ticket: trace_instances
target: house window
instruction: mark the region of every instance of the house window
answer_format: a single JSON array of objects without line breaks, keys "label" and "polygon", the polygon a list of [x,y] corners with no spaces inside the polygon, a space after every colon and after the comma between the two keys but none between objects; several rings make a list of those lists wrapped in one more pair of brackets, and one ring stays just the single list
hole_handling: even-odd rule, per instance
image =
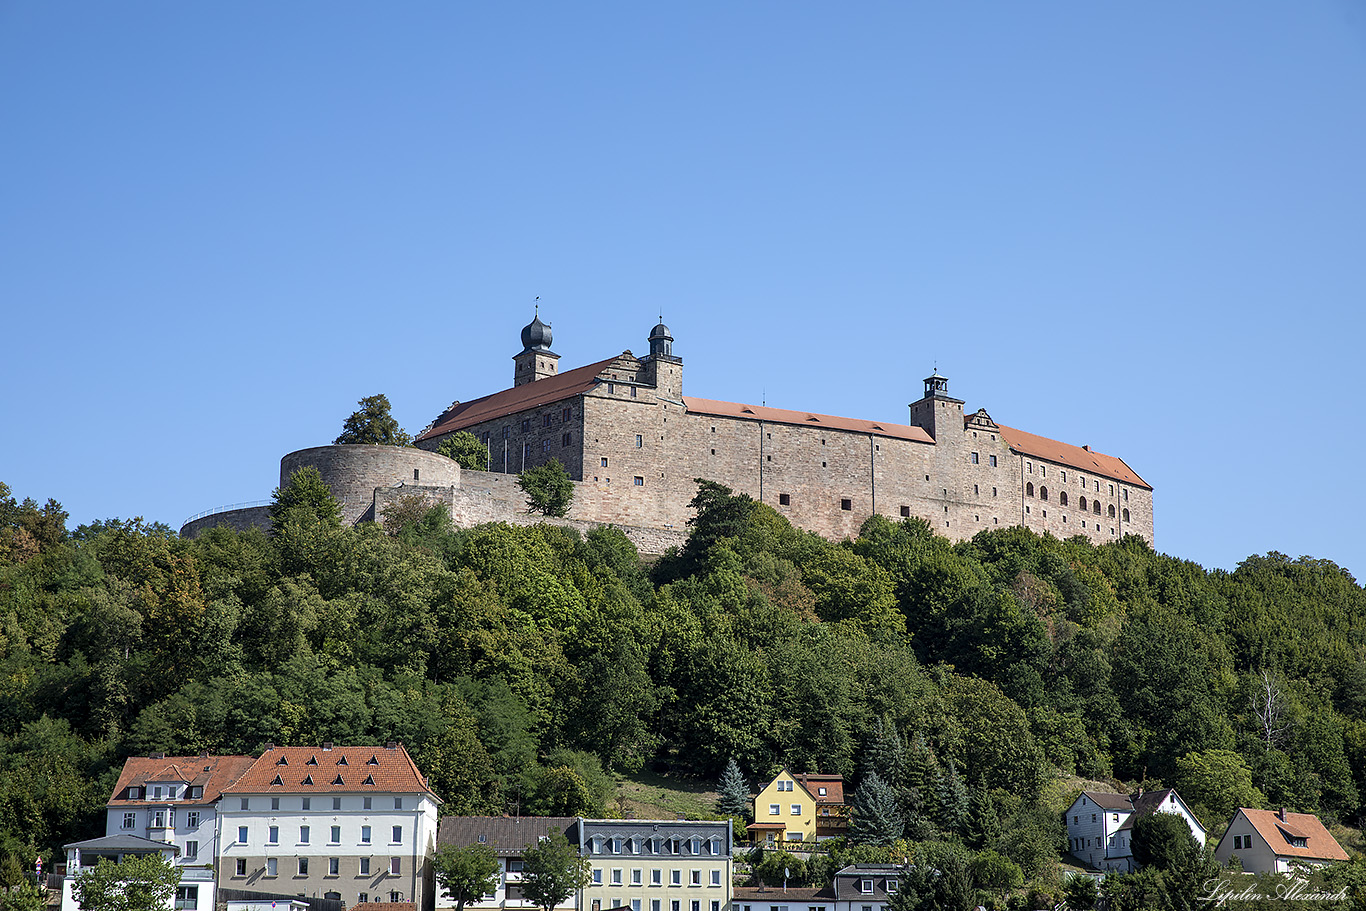
[{"label": "house window", "polygon": [[658,869],[651,869],[651,885],[662,885],[662,870]]},{"label": "house window", "polygon": [[280,799],[277,797],[271,797],[271,810],[280,810]]},{"label": "house window", "polygon": [[311,809],[311,798],[307,797],[303,797],[301,803],[301,809],[307,811]]},{"label": "house window", "polygon": [[711,886],[717,886],[721,885],[721,872],[719,869],[711,870]]},{"label": "house window", "polygon": [[238,826],[238,835],[237,844],[247,844],[248,826]]},{"label": "house window", "polygon": [[339,876],[339,858],[334,857],[328,859],[328,876]]},{"label": "house window", "polygon": [[240,798],[240,809],[245,811],[249,809],[249,798]]},{"label": "house window", "polygon": [[848,511],[852,510],[852,500],[848,498],[842,498],[841,501],[841,509],[844,511]]},{"label": "house window", "polygon": [[266,860],[266,875],[273,877],[278,875],[278,858],[271,857]]},{"label": "house window", "polygon": [[367,825],[363,825],[361,828],[361,844],[367,844],[371,843],[372,831],[371,826]]},{"label": "house window", "polygon": [[780,805],[776,804],[771,804],[769,807],[769,815],[780,815],[781,811]]},{"label": "house window", "polygon": [[972,452],[970,455],[971,463],[974,464],[979,464],[979,454],[976,452]]},{"label": "house window", "polygon": [[643,880],[643,871],[640,869],[631,869],[631,885],[641,885]]},{"label": "house window", "polygon": [[333,811],[342,809],[342,798],[338,797],[334,797],[332,800],[332,807]]},{"label": "house window", "polygon": [[634,476],[633,481],[633,486],[644,486],[644,478],[641,476]]},{"label": "house window", "polygon": [[529,419],[525,419],[521,421],[521,426],[520,428],[523,433],[529,432],[530,423]]},{"label": "house window", "polygon": [[562,410],[562,421],[567,422],[571,420],[571,408],[567,407]]},{"label": "house window", "polygon": [[871,894],[873,890],[873,880],[869,879],[862,879],[861,884],[860,891],[866,894]]},{"label": "house window", "polygon": [[791,815],[796,816],[801,816],[801,804],[791,804]]},{"label": "house window", "polygon": [[310,842],[310,826],[305,825],[300,827],[300,843],[306,844]]},{"label": "house window", "polygon": [[790,494],[786,493],[780,493],[779,497],[779,501],[780,505],[785,506],[790,506],[791,502]]},{"label": "house window", "polygon": [[623,871],[619,868],[613,868],[611,871],[611,876],[610,881],[611,885],[622,885],[623,881]]},{"label": "house window", "polygon": [[330,826],[330,844],[339,844],[340,840],[341,826]]},{"label": "house window", "polygon": [[186,847],[185,854],[186,858],[192,860],[197,858],[199,842],[196,840],[191,840],[186,842]]},{"label": "house window", "polygon": [[676,886],[681,885],[681,870],[674,869],[669,872],[671,873],[670,880],[671,885]]},{"label": "house window", "polygon": [[392,837],[391,842],[396,844],[402,842],[402,826],[392,826]]},{"label": "house window", "polygon": [[365,876],[370,875],[371,869],[371,859],[367,857],[359,859],[359,875]]},{"label": "house window", "polygon": [[702,884],[701,877],[701,870],[694,869],[690,871],[690,885],[699,886]]},{"label": "house window", "polygon": [[240,858],[235,860],[235,875],[240,876],[245,876],[247,871],[247,863],[245,858]]},{"label": "house window", "polygon": [[402,901],[402,893],[398,891],[391,891],[389,894],[389,899],[391,903],[397,903]]},{"label": "house window", "polygon": [[135,828],[136,824],[136,812],[126,812],[123,816],[122,828],[127,829]]},{"label": "house window", "polygon": [[572,437],[571,433],[564,433],[562,436],[562,447],[569,447],[572,442]]},{"label": "house window", "polygon": [[372,809],[372,797],[363,797],[363,809],[368,810]]},{"label": "house window", "polygon": [[278,838],[279,830],[278,826],[270,826],[268,829],[268,835],[267,844],[278,844]]},{"label": "house window", "polygon": [[597,868],[592,870],[592,883],[595,885],[602,885],[602,870]]},{"label": "house window", "polygon": [[391,875],[401,875],[401,858],[397,857],[391,857],[389,864],[389,871]]},{"label": "house window", "polygon": [[198,886],[180,886],[176,888],[174,904],[174,909],[193,909],[197,908],[198,891]]},{"label": "house window", "polygon": [[199,811],[187,811],[186,816],[186,826],[189,828],[198,828],[200,821],[200,815]]}]

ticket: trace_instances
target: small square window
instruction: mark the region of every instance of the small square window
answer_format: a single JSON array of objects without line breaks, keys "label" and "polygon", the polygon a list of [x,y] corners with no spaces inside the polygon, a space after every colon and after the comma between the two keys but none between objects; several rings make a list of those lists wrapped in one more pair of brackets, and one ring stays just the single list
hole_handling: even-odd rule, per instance
[{"label": "small square window", "polygon": [[841,500],[841,509],[844,511],[852,511],[852,499],[845,498]]},{"label": "small square window", "polygon": [[245,876],[247,871],[247,862],[245,858],[240,858],[235,860],[235,875],[240,876]]},{"label": "small square window", "polygon": [[600,459],[600,465],[604,468],[608,467],[608,458],[604,457]]},{"label": "small square window", "polygon": [[780,505],[785,506],[790,506],[791,502],[790,494],[786,493],[780,493],[779,497],[779,501]]},{"label": "small square window", "polygon": [[900,508],[900,516],[904,518],[910,517],[911,513],[910,511],[910,507],[906,505],[902,505]]},{"label": "small square window", "polygon": [[634,486],[644,486],[644,478],[641,476],[634,476],[633,481]]}]

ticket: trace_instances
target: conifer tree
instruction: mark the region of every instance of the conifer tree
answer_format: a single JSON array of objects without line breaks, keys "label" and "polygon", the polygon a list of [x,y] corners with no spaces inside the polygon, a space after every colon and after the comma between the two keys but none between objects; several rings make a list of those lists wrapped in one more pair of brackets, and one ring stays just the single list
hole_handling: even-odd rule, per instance
[{"label": "conifer tree", "polygon": [[904,820],[892,788],[874,772],[865,778],[853,795],[851,803],[852,818],[849,841],[854,844],[887,846],[904,833]]},{"label": "conifer tree", "polygon": [[864,751],[862,770],[864,776],[874,773],[895,790],[904,786],[906,756],[902,741],[894,723],[888,715],[875,720],[873,729]]},{"label": "conifer tree", "polygon": [[940,775],[936,787],[939,806],[939,822],[946,832],[962,836],[967,831],[970,814],[969,796],[967,790],[957,772],[955,765],[951,759]]},{"label": "conifer tree", "polygon": [[972,846],[981,849],[991,848],[997,844],[1002,833],[1000,820],[989,791],[984,783],[980,782],[971,789],[969,804],[969,835]]},{"label": "conifer tree", "polygon": [[745,818],[749,811],[749,788],[745,781],[737,761],[731,757],[721,777],[718,788],[719,795],[716,805],[717,812],[724,815]]}]

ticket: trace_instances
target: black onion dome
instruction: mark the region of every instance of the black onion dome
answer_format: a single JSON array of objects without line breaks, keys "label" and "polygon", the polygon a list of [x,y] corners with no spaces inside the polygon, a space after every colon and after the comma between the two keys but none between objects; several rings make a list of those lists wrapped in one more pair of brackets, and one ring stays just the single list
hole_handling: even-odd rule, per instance
[{"label": "black onion dome", "polygon": [[673,338],[670,331],[666,325],[661,322],[654,327],[648,338],[651,340],[658,338]]},{"label": "black onion dome", "polygon": [[552,342],[552,334],[550,325],[542,322],[537,315],[532,322],[521,330],[521,340],[525,350],[548,350]]}]

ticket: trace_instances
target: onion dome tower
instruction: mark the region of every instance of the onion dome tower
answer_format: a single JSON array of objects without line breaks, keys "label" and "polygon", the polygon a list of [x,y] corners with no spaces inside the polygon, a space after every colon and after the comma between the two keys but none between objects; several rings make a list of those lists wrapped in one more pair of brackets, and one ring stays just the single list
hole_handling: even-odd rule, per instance
[{"label": "onion dome tower", "polygon": [[552,339],[551,325],[539,320],[539,308],[537,307],[533,320],[521,330],[522,351],[514,357],[514,387],[521,386],[534,381],[556,376],[559,356],[550,350]]},{"label": "onion dome tower", "polygon": [[663,323],[661,314],[660,322],[652,329],[648,339],[649,355],[642,359],[643,377],[646,383],[655,386],[658,394],[664,398],[681,403],[682,389],[682,359],[672,354],[673,337],[668,327]]}]

